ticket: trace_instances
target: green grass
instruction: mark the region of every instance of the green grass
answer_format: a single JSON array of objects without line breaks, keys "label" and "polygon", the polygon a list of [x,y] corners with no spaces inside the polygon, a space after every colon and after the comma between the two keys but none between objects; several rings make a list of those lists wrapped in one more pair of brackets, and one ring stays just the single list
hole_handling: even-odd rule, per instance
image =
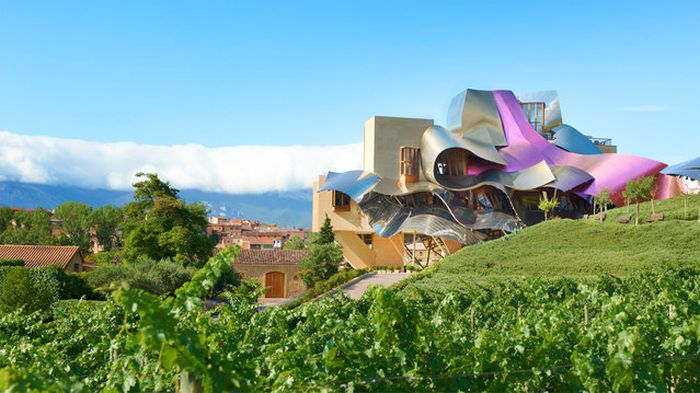
[{"label": "green grass", "polygon": [[[697,222],[700,208],[700,195],[691,195],[687,197],[688,204],[687,215],[686,217],[684,206],[686,196],[677,197],[665,200],[655,201],[654,203],[657,214],[662,213],[666,221],[680,220],[683,221],[693,221]],[[632,203],[629,208],[629,214],[627,207],[622,207],[608,210],[607,217],[605,223],[618,223],[618,217],[625,215],[630,214],[632,223],[634,222],[635,207]],[[640,203],[640,223],[646,222],[651,214],[651,206],[650,202]],[[590,220],[596,219],[591,216]]]},{"label": "green grass", "polygon": [[[604,274],[626,276],[641,268],[671,263],[700,263],[700,225],[697,221],[697,210],[700,205],[700,196],[692,196],[689,201],[689,211],[695,211],[695,216],[684,220],[683,197],[656,202],[657,213],[664,213],[666,221],[641,224],[635,227],[634,223],[620,224],[616,218],[626,213],[626,207],[609,210],[607,220],[602,224],[593,219],[581,220],[557,219],[538,224],[504,238],[464,248],[431,267],[397,285],[403,290],[449,291],[469,283],[497,280],[504,278],[564,277],[589,277]],[[651,211],[649,203],[641,205],[641,217],[645,222]]]}]

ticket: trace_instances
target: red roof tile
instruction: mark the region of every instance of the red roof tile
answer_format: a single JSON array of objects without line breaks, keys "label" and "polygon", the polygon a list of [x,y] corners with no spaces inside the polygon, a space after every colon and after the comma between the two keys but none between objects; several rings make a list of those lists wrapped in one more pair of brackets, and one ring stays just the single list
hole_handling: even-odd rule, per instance
[{"label": "red roof tile", "polygon": [[275,237],[256,237],[242,236],[242,240],[248,241],[252,244],[269,245],[274,245],[275,241]]},{"label": "red roof tile", "polygon": [[297,265],[308,256],[308,250],[291,250],[275,249],[273,250],[241,250],[240,256],[234,261],[234,265],[239,264],[270,265]]},{"label": "red roof tile", "polygon": [[67,267],[71,260],[80,250],[78,246],[57,246],[35,245],[0,245],[0,259],[7,260],[23,260],[25,263],[25,267],[36,267],[52,265],[56,265],[64,269]]}]

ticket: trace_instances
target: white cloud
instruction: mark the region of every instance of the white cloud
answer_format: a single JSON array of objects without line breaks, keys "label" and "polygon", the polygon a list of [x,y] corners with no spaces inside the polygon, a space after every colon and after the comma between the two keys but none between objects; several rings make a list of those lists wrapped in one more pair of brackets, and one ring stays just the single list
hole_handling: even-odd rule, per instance
[{"label": "white cloud", "polygon": [[252,193],[291,190],[310,187],[319,174],[325,174],[328,170],[339,171],[362,168],[362,144],[323,146],[239,146],[210,148],[200,145],[144,145],[131,142],[103,143],[43,136],[27,136],[0,130],[0,180],[6,180],[37,183],[71,185],[88,188],[130,189],[137,171],[155,172],[178,188],[231,193]]},{"label": "white cloud", "polygon": [[626,106],[620,107],[619,106],[618,110],[624,112],[644,112],[648,113],[659,112],[666,112],[671,111],[671,108],[661,105],[647,104],[643,105]]}]

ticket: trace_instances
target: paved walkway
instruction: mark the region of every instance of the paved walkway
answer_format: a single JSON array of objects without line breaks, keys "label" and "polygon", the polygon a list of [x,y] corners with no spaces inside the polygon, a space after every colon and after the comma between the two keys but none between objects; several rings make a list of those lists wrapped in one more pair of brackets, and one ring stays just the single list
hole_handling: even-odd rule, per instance
[{"label": "paved walkway", "polygon": [[286,304],[286,303],[290,303],[295,300],[297,299],[295,298],[263,298],[258,301],[261,306],[263,309],[271,307],[274,307]]},{"label": "paved walkway", "polygon": [[[373,274],[368,274],[356,281],[343,287],[342,290],[349,298],[356,300],[360,298],[368,288],[369,286],[376,285],[387,287],[392,285],[410,276],[410,273],[371,273]],[[262,311],[271,307],[276,307],[294,301],[296,298],[278,298],[266,299],[264,298],[259,300],[260,305],[259,310]]]},{"label": "paved walkway", "polygon": [[359,299],[371,285],[379,285],[385,287],[390,286],[410,276],[410,273],[389,273],[383,274],[373,273],[375,274],[368,275],[362,279],[355,282],[348,286],[343,288],[345,295],[352,299]]}]

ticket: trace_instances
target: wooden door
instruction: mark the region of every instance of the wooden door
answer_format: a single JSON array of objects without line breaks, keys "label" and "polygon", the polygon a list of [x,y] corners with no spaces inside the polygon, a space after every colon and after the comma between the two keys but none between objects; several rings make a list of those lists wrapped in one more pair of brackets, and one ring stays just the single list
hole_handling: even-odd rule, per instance
[{"label": "wooden door", "polygon": [[284,273],[280,272],[269,272],[265,274],[265,286],[267,289],[265,296],[267,298],[285,298],[285,277]]}]

